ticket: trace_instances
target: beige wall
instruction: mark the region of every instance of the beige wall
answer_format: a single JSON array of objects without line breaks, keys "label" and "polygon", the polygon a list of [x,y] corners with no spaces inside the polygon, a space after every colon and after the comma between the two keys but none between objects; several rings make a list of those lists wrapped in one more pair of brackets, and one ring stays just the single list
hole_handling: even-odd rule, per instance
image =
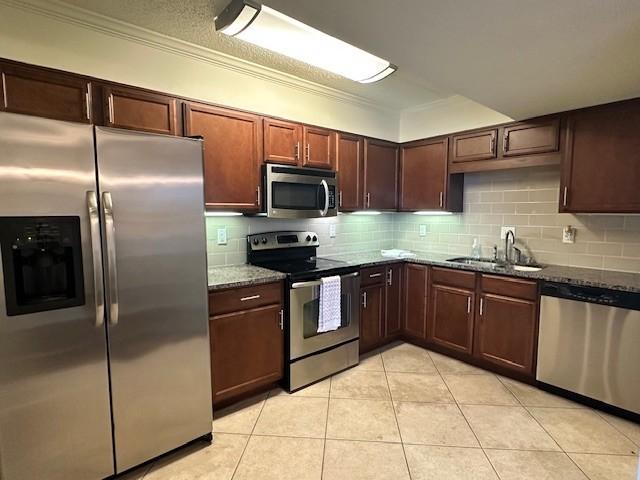
[{"label": "beige wall", "polygon": [[399,140],[402,142],[431,137],[511,121],[511,118],[465,97],[456,95],[422,106],[401,111],[399,134]]},{"label": "beige wall", "polygon": [[[357,97],[237,60],[188,43],[166,37],[120,22],[80,13],[73,20],[36,12],[26,4],[0,1],[0,57],[51,67],[235,107],[395,141],[398,137],[399,112],[382,109]],[[101,21],[107,28],[95,27],[92,22]]]},{"label": "beige wall", "polygon": [[[492,248],[495,243],[502,249],[505,241],[499,239],[501,226],[515,226],[519,246],[532,253],[539,262],[625,271],[640,272],[640,216],[608,215],[575,215],[558,213],[559,181],[559,172],[557,167],[545,167],[496,172],[465,174],[464,201],[464,213],[443,217],[423,217],[411,214],[397,214],[394,218],[394,246],[411,250],[450,253],[454,255],[469,255],[474,237],[480,239],[484,256],[492,256]],[[566,244],[561,241],[562,230],[564,225],[572,225],[576,230],[575,244]],[[425,237],[419,237],[419,224],[427,224],[427,233]]]}]

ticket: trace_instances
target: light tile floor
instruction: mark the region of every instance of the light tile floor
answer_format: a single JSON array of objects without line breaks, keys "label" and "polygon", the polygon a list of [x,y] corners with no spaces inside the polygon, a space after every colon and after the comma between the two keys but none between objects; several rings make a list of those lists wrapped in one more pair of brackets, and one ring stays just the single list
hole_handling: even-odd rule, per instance
[{"label": "light tile floor", "polygon": [[291,395],[281,390],[274,390],[215,413],[213,445],[192,445],[122,477],[131,480],[408,480],[530,480],[636,480],[640,444],[640,425],[602,413],[534,388],[409,344],[400,343],[366,356],[359,366]]}]

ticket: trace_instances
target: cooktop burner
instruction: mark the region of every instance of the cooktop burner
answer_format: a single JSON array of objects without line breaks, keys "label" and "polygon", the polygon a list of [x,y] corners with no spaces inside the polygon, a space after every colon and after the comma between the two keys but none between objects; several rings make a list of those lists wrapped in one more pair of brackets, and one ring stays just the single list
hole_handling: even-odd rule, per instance
[{"label": "cooktop burner", "polygon": [[345,262],[316,256],[316,252],[319,245],[318,235],[314,232],[302,232],[282,231],[280,232],[269,232],[251,235],[247,239],[247,251],[248,263],[285,273],[293,280],[316,278],[323,276],[342,274],[356,271],[357,267],[352,266]]}]

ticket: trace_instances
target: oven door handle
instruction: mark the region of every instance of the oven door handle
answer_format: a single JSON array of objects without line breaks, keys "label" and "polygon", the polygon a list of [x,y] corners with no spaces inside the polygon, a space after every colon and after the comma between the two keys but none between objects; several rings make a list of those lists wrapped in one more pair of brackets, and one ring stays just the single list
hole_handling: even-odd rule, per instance
[{"label": "oven door handle", "polygon": [[326,216],[328,212],[329,206],[329,190],[327,182],[323,179],[322,181],[321,179],[320,185],[323,186],[325,193],[325,203],[324,208],[321,212],[321,216]]},{"label": "oven door handle", "polygon": [[[321,280],[316,280],[314,281],[296,282],[291,285],[291,288],[294,289],[305,288],[310,287],[317,286],[321,285]],[[359,272],[355,272],[353,273],[348,274],[344,275],[341,275],[341,279],[359,276]]]}]

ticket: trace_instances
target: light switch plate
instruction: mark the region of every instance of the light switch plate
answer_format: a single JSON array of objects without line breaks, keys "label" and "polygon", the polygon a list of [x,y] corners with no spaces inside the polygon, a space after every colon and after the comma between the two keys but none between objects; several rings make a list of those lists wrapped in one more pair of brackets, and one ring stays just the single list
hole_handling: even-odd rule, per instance
[{"label": "light switch plate", "polygon": [[426,224],[423,224],[419,225],[419,236],[423,237],[426,236],[427,230],[427,226]]},{"label": "light switch plate", "polygon": [[331,238],[335,238],[336,236],[336,225],[334,224],[330,224],[329,227],[329,237]]},{"label": "light switch plate", "polygon": [[562,241],[563,243],[567,243],[571,244],[575,243],[575,237],[576,229],[571,226],[572,225],[568,225],[563,228]]},{"label": "light switch plate", "polygon": [[504,226],[502,227],[501,228],[500,239],[503,239],[503,241],[506,237],[507,232],[510,230],[513,232],[514,236],[516,235],[516,227],[514,226]]},{"label": "light switch plate", "polygon": [[222,228],[218,228],[217,231],[217,244],[220,245],[226,245],[227,243],[227,229],[228,228],[224,227]]}]

